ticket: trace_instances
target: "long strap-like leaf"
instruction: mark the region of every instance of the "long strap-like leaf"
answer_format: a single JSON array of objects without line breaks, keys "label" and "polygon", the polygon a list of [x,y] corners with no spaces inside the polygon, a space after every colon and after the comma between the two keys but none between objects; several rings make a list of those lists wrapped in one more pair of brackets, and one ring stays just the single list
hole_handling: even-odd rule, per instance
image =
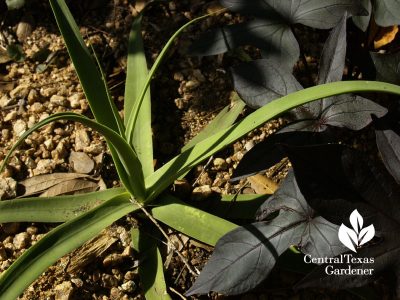
[{"label": "long strap-like leaf", "polygon": [[320,99],[340,94],[360,92],[377,92],[390,93],[400,95],[400,86],[395,85],[382,82],[370,81],[347,81],[345,82],[337,82],[315,86],[293,93],[271,102],[263,107],[257,110],[239,122],[225,130],[220,131],[177,156],[170,161],[151,175],[146,178],[147,202],[152,201],[162,191],[176,179],[202,161],[264,123],[295,107]]},{"label": "long strap-like leaf", "polygon": [[150,85],[150,83],[155,73],[162,62],[167,52],[172,45],[175,39],[188,27],[192,24],[210,16],[213,14],[209,14],[194,19],[190,21],[181,27],[173,34],[164,47],[157,58],[150,70],[146,81],[139,95],[139,98],[135,102],[130,113],[128,121],[126,125],[126,137],[130,144],[134,137],[133,133],[137,120],[139,113],[139,111],[145,96]]},{"label": "long strap-like leaf", "polygon": [[139,253],[141,262],[139,265],[139,274],[143,290],[146,300],[172,300],[168,293],[164,273],[164,269],[161,254],[158,248],[158,242],[154,237],[149,235],[144,231],[137,228],[132,228],[131,232],[133,248]]},{"label": "long strap-like leaf", "polygon": [[68,221],[90,210],[108,200],[119,195],[126,193],[125,188],[115,188],[106,190],[76,195],[72,195],[52,197],[36,197],[8,200],[10,201],[0,201],[0,223],[15,222],[44,222],[49,223],[56,222],[58,223]]},{"label": "long strap-like leaf", "polygon": [[221,218],[196,208],[188,205],[180,200],[170,195],[164,195],[158,203],[160,205],[152,209],[152,214],[156,219],[181,232],[187,235],[210,245],[214,246],[218,240],[220,238],[228,232],[236,228],[237,225]]},{"label": "long strap-like leaf", "polygon": [[64,0],[49,0],[58,25],[66,44],[69,53],[72,60],[93,114],[98,122],[123,135],[123,127],[121,128],[122,121],[115,105],[108,96],[107,92],[107,88],[103,82],[101,73],[98,69],[85,43],[80,34],[79,29],[73,17]]},{"label": "long strap-like leaf", "polygon": [[13,146],[8,153],[0,169],[1,172],[14,150],[34,131],[52,122],[59,120],[69,120],[79,122],[96,130],[105,136],[114,155],[121,163],[123,167],[123,170],[118,170],[119,175],[127,190],[139,201],[143,201],[145,197],[144,181],[141,166],[141,164],[132,148],[128,145],[124,139],[111,129],[81,115],[69,112],[66,112],[53,115],[43,120],[25,132]]},{"label": "long strap-like leaf", "polygon": [[[136,101],[139,101],[142,90],[146,83],[148,71],[141,33],[141,24],[142,16],[140,13],[133,22],[129,37],[128,49],[127,70],[124,101],[125,124],[127,124]],[[132,133],[133,135],[130,144],[135,150],[142,165],[144,176],[146,177],[154,172],[153,161],[153,146],[152,139],[151,116],[151,102],[150,89],[148,89],[144,96],[142,105],[140,107],[137,121]]]},{"label": "long strap-like leaf", "polygon": [[96,236],[103,229],[111,224],[116,220],[138,208],[129,201],[129,194],[123,194],[110,200],[90,211],[74,219],[55,228],[25,252],[4,272],[0,278],[0,298],[6,300],[11,300],[15,299],[39,276],[51,265],[64,255],[72,251],[90,239]]}]

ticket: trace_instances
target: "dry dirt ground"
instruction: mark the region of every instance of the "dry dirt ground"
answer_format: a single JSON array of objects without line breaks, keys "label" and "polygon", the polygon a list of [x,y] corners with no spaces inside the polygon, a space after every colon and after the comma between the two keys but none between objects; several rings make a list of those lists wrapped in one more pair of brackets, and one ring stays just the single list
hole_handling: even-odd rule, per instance
[{"label": "dry dirt ground", "polygon": [[[19,42],[26,59],[0,63],[0,161],[21,134],[39,121],[56,112],[71,111],[91,116],[90,110],[47,2],[34,0],[21,10],[6,13],[0,10],[1,36],[9,43]],[[235,17],[226,13],[214,18],[210,18],[190,28],[174,45],[152,84],[153,110],[153,125],[156,165],[159,166],[179,152],[180,148],[214,117],[219,110],[229,103],[232,88],[228,68],[235,63],[235,58],[228,55],[202,58],[187,56],[186,49],[197,33],[213,26],[234,21]],[[133,216],[127,216],[106,229],[99,237],[61,259],[28,288],[20,299],[143,299],[137,269],[139,261],[131,246],[129,228],[144,222]],[[56,122],[31,135],[13,157],[1,181],[1,199],[10,199],[25,193],[19,189],[21,181],[36,175],[64,172],[88,174],[78,191],[90,191],[118,186],[119,182],[104,139],[97,133],[78,124],[67,122]],[[85,40],[92,45],[103,65],[114,100],[122,112],[128,33],[133,17],[142,4],[124,0],[68,1]],[[201,201],[211,194],[255,193],[255,187],[245,181],[235,184],[228,182],[233,169],[246,151],[284,123],[281,119],[267,124],[198,167],[189,174],[188,180],[175,187],[176,193],[185,200]],[[144,17],[143,33],[148,63],[152,63],[171,34],[188,20],[204,14],[217,4],[213,1],[184,0],[155,5]],[[30,224],[10,223],[0,227],[0,272],[6,270],[14,260],[57,224]],[[327,294],[323,291],[308,291],[294,292],[290,287],[302,276],[278,269],[258,291],[235,298],[242,299],[317,299],[352,298],[351,294],[344,292]],[[180,258],[164,249],[166,277],[171,296],[178,300],[195,279],[185,267]],[[213,249],[208,246],[169,231],[178,248],[192,266],[201,269]],[[280,169],[272,169],[267,175],[278,183],[289,166],[284,164]],[[203,296],[203,299],[222,298],[216,295]]]}]

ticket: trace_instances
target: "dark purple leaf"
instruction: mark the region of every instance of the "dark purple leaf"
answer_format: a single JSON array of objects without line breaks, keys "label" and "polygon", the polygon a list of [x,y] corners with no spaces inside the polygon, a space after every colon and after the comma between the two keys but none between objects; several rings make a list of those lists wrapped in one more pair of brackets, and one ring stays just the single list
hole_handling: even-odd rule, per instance
[{"label": "dark purple leaf", "polygon": [[386,168],[398,183],[400,184],[400,136],[392,130],[383,130],[381,131],[376,131],[376,142],[384,164]]},{"label": "dark purple leaf", "polygon": [[368,13],[368,15],[364,16],[353,16],[352,18],[355,25],[360,29],[365,32],[367,29],[368,28],[371,16],[372,9],[372,5],[370,0],[361,0],[361,3]]},{"label": "dark purple leaf", "polygon": [[266,59],[260,59],[248,63],[244,63],[232,69],[233,80],[235,89],[248,106],[255,108],[259,108],[273,100],[302,89],[302,87],[290,71],[284,68],[272,60]]},{"label": "dark purple leaf", "polygon": [[375,52],[370,52],[371,56],[376,68],[377,74],[377,80],[383,81],[395,84],[400,84],[400,52],[388,54],[384,54]]},{"label": "dark purple leaf", "polygon": [[265,58],[275,60],[281,62],[290,71],[298,58],[300,53],[298,44],[290,28],[280,20],[269,20],[257,19],[255,20],[238,24],[225,26],[205,33],[191,45],[189,52],[193,55],[203,56],[208,55],[216,55],[236,48],[243,45],[253,45],[261,49]]},{"label": "dark purple leaf", "polygon": [[345,65],[346,43],[346,30],[347,14],[344,14],[337,26],[333,28],[327,40],[324,45],[320,62],[320,66],[318,78],[318,84],[330,83],[331,82],[339,81],[342,79],[343,71]]},{"label": "dark purple leaf", "polygon": [[274,10],[289,24],[295,24],[299,23],[308,26],[320,29],[330,29],[336,25],[347,10],[351,15],[367,14],[365,8],[361,5],[360,1],[354,0],[327,0],[323,1],[317,0],[287,0],[283,1],[265,0],[254,0],[250,1],[246,0],[220,0],[221,4],[233,11],[253,15],[262,18],[270,18]]},{"label": "dark purple leaf", "polygon": [[344,127],[353,130],[359,130],[369,125],[372,121],[371,115],[382,117],[387,113],[387,109],[368,99],[359,96],[351,95],[342,95],[335,97],[331,104],[325,108],[321,115],[320,119],[324,124],[339,127]]},{"label": "dark purple leaf", "polygon": [[350,264],[337,265],[338,268],[359,267],[374,268],[373,276],[348,275],[344,276],[333,276],[325,274],[325,264],[306,277],[299,287],[321,287],[344,288],[360,286],[375,279],[385,270],[392,269],[398,274],[400,247],[400,242],[398,238],[398,232],[400,228],[400,187],[386,170],[358,152],[341,145],[319,145],[321,146],[298,147],[287,147],[287,151],[293,166],[298,184],[302,193],[310,206],[327,219],[337,224],[345,223],[353,210],[357,209],[364,218],[364,225],[373,224],[376,229],[376,234],[382,241],[371,245],[365,244],[354,257],[373,257],[375,263],[366,265],[356,263]]},{"label": "dark purple leaf", "polygon": [[201,35],[199,39],[193,43],[189,50],[192,55],[197,55],[202,56],[219,54],[236,48],[243,45],[253,45],[261,49],[264,58],[274,59],[290,71],[298,58],[300,53],[298,43],[291,30],[290,26],[297,23],[321,29],[328,29],[334,27],[340,20],[345,12],[348,11],[353,14],[365,13],[365,9],[360,5],[359,1],[349,0],[329,0],[325,1],[313,0],[291,0],[283,1],[261,0],[248,1],[242,0],[224,0],[220,2],[228,8],[236,12],[253,15],[256,19],[245,23],[225,26],[211,31]]},{"label": "dark purple leaf", "polygon": [[340,243],[337,237],[338,226],[332,224],[320,217],[314,217],[313,211],[306,203],[298,188],[292,173],[290,173],[283,183],[281,187],[261,208],[263,213],[268,214],[279,211],[279,215],[269,223],[261,222],[238,228],[227,234],[219,240],[213,254],[187,295],[204,294],[213,291],[229,295],[233,295],[243,293],[255,287],[265,279],[274,266],[278,257],[291,245],[296,244],[306,253],[314,257],[321,255],[333,256],[343,252],[344,248]]},{"label": "dark purple leaf", "polygon": [[186,295],[203,294],[215,291],[228,295],[236,295],[252,289],[264,280],[275,264],[279,256],[292,244],[297,242],[301,232],[300,226],[296,226],[298,222],[301,222],[301,216],[288,212],[283,212],[280,216],[269,223],[262,222],[240,227],[230,232],[221,238],[216,245],[214,252],[192,287],[187,291]]},{"label": "dark purple leaf", "polygon": [[376,5],[374,12],[374,15],[376,23],[381,26],[384,27],[400,24],[400,1],[396,0],[378,0],[375,5]]}]

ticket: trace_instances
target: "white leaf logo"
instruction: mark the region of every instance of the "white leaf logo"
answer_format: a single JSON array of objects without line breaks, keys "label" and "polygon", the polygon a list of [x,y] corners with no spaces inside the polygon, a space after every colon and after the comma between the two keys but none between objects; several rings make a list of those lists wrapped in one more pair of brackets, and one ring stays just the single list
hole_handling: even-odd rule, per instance
[{"label": "white leaf logo", "polygon": [[353,228],[353,229],[349,228],[343,224],[340,226],[338,234],[339,240],[348,248],[354,252],[357,252],[356,248],[366,243],[372,239],[375,234],[375,229],[372,224],[365,228],[363,228],[363,218],[356,209],[351,213],[350,218],[350,222]]}]

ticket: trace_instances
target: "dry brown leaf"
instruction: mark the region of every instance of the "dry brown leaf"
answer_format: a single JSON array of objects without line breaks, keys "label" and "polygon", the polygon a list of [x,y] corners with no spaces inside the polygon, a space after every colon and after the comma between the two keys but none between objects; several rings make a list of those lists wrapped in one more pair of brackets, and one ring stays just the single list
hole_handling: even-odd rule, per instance
[{"label": "dry brown leaf", "polygon": [[52,197],[62,195],[67,195],[87,193],[96,191],[99,187],[97,183],[95,182],[82,179],[74,179],[66,181],[65,181],[53,186],[40,195],[40,197]]},{"label": "dry brown leaf", "polygon": [[278,186],[274,181],[265,176],[260,174],[256,174],[256,175],[248,177],[248,181],[250,182],[251,186],[251,187],[256,193],[257,194],[272,194],[277,190]]},{"label": "dry brown leaf", "polygon": [[378,32],[374,39],[374,48],[377,49],[382,47],[392,42],[395,38],[399,30],[397,25],[393,25],[395,26],[385,27],[381,27]]},{"label": "dry brown leaf", "polygon": [[72,255],[67,271],[69,273],[75,273],[101,256],[118,240],[111,232],[111,228],[106,228],[96,237],[87,242],[75,251]]},{"label": "dry brown leaf", "polygon": [[54,173],[50,174],[47,174],[35,176],[27,179],[18,183],[25,187],[25,193],[19,197],[24,197],[40,193],[51,187],[69,180],[88,177],[90,175],[75,173]]}]

